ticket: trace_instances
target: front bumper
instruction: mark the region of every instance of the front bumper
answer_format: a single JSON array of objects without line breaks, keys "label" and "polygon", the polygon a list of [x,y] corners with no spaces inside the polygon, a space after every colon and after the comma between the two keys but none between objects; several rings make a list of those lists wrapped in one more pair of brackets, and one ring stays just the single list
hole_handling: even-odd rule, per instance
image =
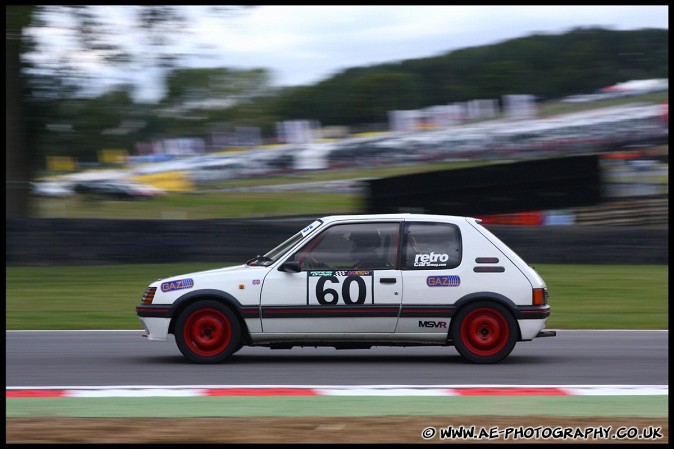
[{"label": "front bumper", "polygon": [[172,314],[172,307],[165,305],[141,305],[136,307],[136,312],[142,323],[147,334],[146,337],[150,340],[164,341],[168,340],[168,332]]},{"label": "front bumper", "polygon": [[149,340],[164,341],[168,341],[168,331],[171,319],[165,318],[139,317],[142,323],[146,332],[146,336]]}]

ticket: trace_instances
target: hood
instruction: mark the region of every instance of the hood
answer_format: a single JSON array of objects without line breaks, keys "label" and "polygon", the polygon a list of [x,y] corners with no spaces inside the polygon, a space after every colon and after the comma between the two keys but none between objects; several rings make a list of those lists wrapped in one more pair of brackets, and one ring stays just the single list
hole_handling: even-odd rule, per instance
[{"label": "hood", "polygon": [[268,267],[256,266],[251,266],[243,264],[239,265],[214,269],[201,271],[169,276],[164,278],[161,278],[151,284],[151,286],[156,286],[162,283],[174,281],[188,278],[191,279],[203,279],[217,276],[221,276],[224,274],[234,274],[267,268]]}]

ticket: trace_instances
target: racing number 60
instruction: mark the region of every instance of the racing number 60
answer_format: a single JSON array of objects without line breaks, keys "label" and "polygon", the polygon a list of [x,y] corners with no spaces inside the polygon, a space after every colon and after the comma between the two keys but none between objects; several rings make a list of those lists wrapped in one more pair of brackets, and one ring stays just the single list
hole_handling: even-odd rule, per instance
[{"label": "racing number 60", "polygon": [[[365,281],[359,276],[349,276],[344,279],[342,286],[342,297],[346,305],[347,304],[363,304],[365,301],[367,293],[367,289]],[[328,280],[332,283],[339,283],[339,279],[335,276],[323,276],[319,278],[316,287],[316,296],[320,305],[333,305],[337,304],[339,297],[338,292],[332,288],[325,288],[325,284]],[[355,282],[358,286],[358,296],[355,302],[352,298],[350,289],[353,282]],[[326,295],[331,298],[326,299]]]}]

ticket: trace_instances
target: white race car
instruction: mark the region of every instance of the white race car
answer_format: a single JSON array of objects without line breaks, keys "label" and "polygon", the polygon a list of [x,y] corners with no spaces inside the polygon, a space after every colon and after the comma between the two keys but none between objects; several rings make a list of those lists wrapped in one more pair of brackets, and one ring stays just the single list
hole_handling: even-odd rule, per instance
[{"label": "white race car", "polygon": [[174,334],[177,346],[185,357],[197,363],[220,363],[245,345],[287,349],[296,346],[332,346],[338,348],[368,348],[375,346],[453,345],[465,359],[478,363],[495,363],[508,356],[517,342],[556,334],[544,330],[550,309],[546,284],[541,277],[516,254],[474,218],[425,214],[333,215],[318,219],[267,253],[252,258],[242,265],[181,275],[159,280],[149,285],[136,309],[150,340],[166,341],[169,334]]}]

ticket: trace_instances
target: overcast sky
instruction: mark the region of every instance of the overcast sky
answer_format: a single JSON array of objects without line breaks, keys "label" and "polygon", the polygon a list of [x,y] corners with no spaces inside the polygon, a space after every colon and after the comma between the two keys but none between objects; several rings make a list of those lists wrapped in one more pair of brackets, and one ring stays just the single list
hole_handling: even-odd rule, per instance
[{"label": "overcast sky", "polygon": [[[263,68],[270,70],[276,87],[314,84],[348,68],[440,55],[458,49],[491,44],[536,33],[559,34],[577,27],[597,26],[617,30],[648,28],[668,29],[668,5],[644,6],[348,6],[330,5],[326,6],[258,6],[226,19],[215,19],[203,14],[205,7],[187,7],[193,20],[189,39],[185,38],[181,52],[194,54],[182,64],[189,67],[208,67]],[[148,75],[127,73],[117,75],[118,80],[145,79],[142,99],[154,99],[161,91],[161,86]],[[98,70],[94,61],[87,61],[91,70]],[[127,6],[108,6],[120,11]],[[108,9],[106,15],[115,15]]]}]

